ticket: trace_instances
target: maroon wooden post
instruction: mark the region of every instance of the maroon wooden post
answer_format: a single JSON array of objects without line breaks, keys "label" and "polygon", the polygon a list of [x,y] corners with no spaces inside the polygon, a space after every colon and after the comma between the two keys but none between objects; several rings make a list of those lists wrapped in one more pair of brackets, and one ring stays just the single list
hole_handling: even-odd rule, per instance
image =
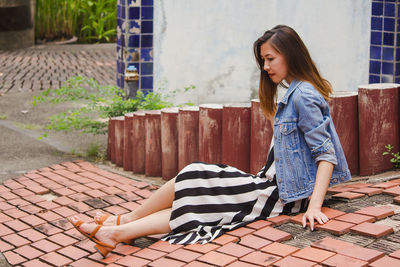
[{"label": "maroon wooden post", "polygon": [[340,140],[351,174],[354,175],[359,174],[359,153],[358,130],[358,92],[334,92],[329,103],[330,107],[331,116]]},{"label": "maroon wooden post", "polygon": [[199,112],[199,160],[204,162],[211,163],[221,163],[222,155],[222,105],[212,104],[204,104],[200,105]]},{"label": "maroon wooden post", "polygon": [[248,173],[250,169],[250,104],[235,104],[233,105],[227,105],[223,107],[222,116],[222,126],[223,124],[222,133],[222,163],[233,166]]},{"label": "maroon wooden post", "polygon": [[370,84],[363,86],[359,86],[358,97],[359,121],[359,144],[360,166],[360,175],[369,175],[391,169],[394,166],[390,162],[390,156],[382,156],[382,152],[386,151],[385,145],[392,144],[394,153],[399,151],[399,84]]},{"label": "maroon wooden post", "polygon": [[124,116],[120,116],[115,118],[115,164],[120,167],[124,166],[123,165],[123,159],[124,139]]},{"label": "maroon wooden post", "polygon": [[162,174],[161,148],[161,110],[154,110],[152,111],[147,111],[145,116],[146,120],[145,123],[146,133],[145,144],[146,142],[145,149],[145,176],[155,176],[160,177]]},{"label": "maroon wooden post", "polygon": [[255,174],[259,171],[265,166],[268,155],[269,149],[273,135],[273,130],[271,121],[267,120],[261,108],[259,99],[255,99],[251,101],[251,116],[250,149],[250,173]]},{"label": "maroon wooden post", "polygon": [[115,134],[114,130],[115,126],[115,120],[112,118],[110,118],[108,122],[108,127],[107,146],[107,158],[113,163],[115,163],[115,154],[114,156],[115,151],[114,147],[115,141]]},{"label": "maroon wooden post", "polygon": [[178,114],[179,108],[168,108],[161,110],[161,135],[162,171],[162,178],[165,180],[169,180],[174,177],[175,177],[178,172]]},{"label": "maroon wooden post", "polygon": [[123,154],[123,167],[124,171],[132,171],[132,159],[133,149],[132,136],[133,134],[132,130],[133,122],[133,113],[129,113],[124,115],[124,133],[123,137],[124,141]]},{"label": "maroon wooden post", "polygon": [[178,136],[179,140],[178,145],[178,166],[180,171],[183,168],[187,165],[193,162],[198,160],[198,145],[199,139],[198,135],[199,127],[199,107],[184,107],[179,110],[178,119]]},{"label": "maroon wooden post", "polygon": [[133,149],[132,158],[132,170],[134,173],[143,174],[145,173],[145,141],[146,137],[145,118],[145,113],[142,111],[137,111],[133,113],[132,130],[132,145]]}]

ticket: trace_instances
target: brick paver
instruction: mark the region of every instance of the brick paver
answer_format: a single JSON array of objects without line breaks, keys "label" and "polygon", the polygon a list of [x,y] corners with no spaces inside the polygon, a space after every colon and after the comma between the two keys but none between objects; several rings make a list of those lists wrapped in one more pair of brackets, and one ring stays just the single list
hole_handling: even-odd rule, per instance
[{"label": "brick paver", "polygon": [[49,88],[59,88],[63,82],[69,78],[78,74],[97,79],[101,84],[114,85],[116,74],[115,45],[109,44],[95,46],[89,45],[38,46],[31,48],[12,51],[0,50],[0,90],[0,94],[6,93],[10,91],[30,91],[41,90]]},{"label": "brick paver", "polygon": [[324,230],[335,235],[342,235],[348,232],[349,232],[351,227],[355,226],[355,224],[341,221],[332,219],[334,220],[329,220],[329,221],[322,225],[318,224],[314,227],[319,230]]},{"label": "brick paver", "polygon": [[[5,185],[0,185],[0,250],[11,264],[23,266],[108,266],[112,267],[131,266],[185,266],[192,267],[227,266],[233,267],[262,266],[369,266],[396,266],[400,261],[400,251],[398,246],[381,247],[391,240],[396,240],[399,234],[397,228],[400,209],[396,205],[398,181],[381,183],[377,185],[370,183],[359,183],[340,186],[341,194],[362,194],[363,198],[347,199],[333,197],[335,205],[324,206],[322,210],[330,220],[322,225],[316,224],[316,233],[301,227],[302,214],[291,216],[283,215],[265,220],[259,220],[224,234],[208,244],[172,245],[164,241],[150,242],[148,246],[141,243],[119,244],[105,260],[94,248],[92,243],[71,226],[66,217],[78,214],[84,222],[92,221],[96,211],[101,210],[113,214],[123,214],[140,206],[152,193],[155,188],[144,182],[136,181],[98,168],[87,162],[65,162],[30,172],[20,177],[6,181]],[[51,191],[56,194],[54,200],[46,200],[39,193]],[[367,207],[368,198],[374,199]],[[384,223],[374,221],[385,219]]]},{"label": "brick paver", "polygon": [[394,232],[393,228],[385,225],[383,225],[367,222],[362,223],[351,228],[352,232],[367,236],[370,236],[375,238],[379,238],[386,235]]},{"label": "brick paver", "polygon": [[370,206],[372,207],[367,207],[360,210],[356,211],[356,213],[361,214],[372,216],[373,216],[378,220],[385,218],[394,214],[393,208],[385,206],[379,207],[374,207]]}]

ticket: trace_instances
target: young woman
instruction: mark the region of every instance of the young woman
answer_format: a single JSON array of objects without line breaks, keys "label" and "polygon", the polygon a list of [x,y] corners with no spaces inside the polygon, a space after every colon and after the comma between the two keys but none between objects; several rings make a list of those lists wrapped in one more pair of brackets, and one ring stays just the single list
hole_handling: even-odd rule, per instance
[{"label": "young woman", "polygon": [[[71,223],[83,234],[95,242],[97,250],[105,257],[118,243],[147,235],[169,233],[162,238],[174,244],[206,243],[224,233],[254,221],[284,214],[290,214],[305,211],[303,218],[303,227],[309,222],[312,231],[314,227],[314,221],[322,225],[328,221],[327,216],[320,211],[328,186],[349,180],[351,178],[340,142],[330,116],[327,100],[332,90],[329,83],[321,77],[300,37],[291,27],[278,25],[261,36],[254,44],[254,53],[260,69],[260,77],[259,96],[262,108],[267,118],[274,120],[274,134],[266,165],[257,175],[245,173],[233,167],[220,164],[192,163],[184,168],[176,177],[165,184],[142,205],[132,212],[121,216],[112,216],[100,213],[96,214],[94,223],[84,223],[76,216],[70,218]],[[285,81],[289,85],[286,94],[276,106],[277,85]]]}]

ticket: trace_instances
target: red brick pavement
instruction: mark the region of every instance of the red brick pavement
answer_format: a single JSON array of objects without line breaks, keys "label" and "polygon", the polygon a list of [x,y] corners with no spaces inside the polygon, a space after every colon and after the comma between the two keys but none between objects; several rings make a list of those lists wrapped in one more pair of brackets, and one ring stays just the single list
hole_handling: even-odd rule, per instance
[{"label": "red brick pavement", "polygon": [[111,44],[101,44],[99,45],[81,45],[39,46],[25,49],[10,51],[0,50],[0,95],[12,91],[28,91],[41,90],[49,88],[59,88],[63,82],[73,76],[80,75],[96,79],[102,85],[116,85],[116,61],[115,57],[116,49],[115,45]]},{"label": "red brick pavement", "polygon": [[[363,195],[364,205],[371,198],[371,205],[360,206],[332,198],[332,206],[341,208],[324,207],[324,211],[331,219],[328,224],[317,226],[315,233],[298,225],[300,216],[283,216],[255,222],[225,234],[208,244],[180,245],[171,245],[163,241],[150,239],[132,244],[121,244],[104,260],[93,248],[93,243],[87,240],[67,222],[66,217],[80,213],[84,221],[90,221],[95,211],[100,209],[115,214],[128,212],[134,209],[150,196],[155,187],[143,182],[130,179],[120,175],[102,170],[87,162],[76,161],[63,163],[30,172],[18,178],[7,180],[0,187],[0,250],[10,264],[22,266],[147,266],[329,266],[384,266],[400,266],[400,244],[396,247],[398,243],[400,223],[398,202],[394,202],[393,198],[398,197],[398,182],[382,183],[378,185],[368,184],[364,186],[352,184],[341,186],[339,190],[329,190],[335,194],[353,191]],[[384,205],[375,206],[376,197],[382,197],[390,202]],[[381,190],[378,195],[370,194],[377,188],[390,188],[390,190]],[[45,197],[50,194],[54,196],[51,201]]]}]

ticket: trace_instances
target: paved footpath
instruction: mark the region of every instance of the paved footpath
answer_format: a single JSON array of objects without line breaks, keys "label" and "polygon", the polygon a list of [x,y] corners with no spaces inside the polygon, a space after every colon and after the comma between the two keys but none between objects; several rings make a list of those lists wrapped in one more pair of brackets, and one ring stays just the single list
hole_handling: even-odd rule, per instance
[{"label": "paved footpath", "polygon": [[64,81],[71,77],[79,74],[85,76],[95,78],[100,84],[109,85],[116,85],[116,48],[115,44],[99,44],[97,45],[49,45],[35,46],[30,48],[11,51],[0,50],[0,95],[12,91],[19,91],[26,92],[51,88],[59,88]]},{"label": "paved footpath", "polygon": [[330,189],[324,211],[331,220],[313,232],[303,229],[299,224],[301,215],[293,216],[283,216],[254,222],[246,226],[227,233],[207,245],[171,245],[156,238],[141,238],[130,244],[120,244],[105,260],[93,249],[93,243],[85,238],[68,223],[66,218],[78,213],[83,220],[89,222],[98,209],[114,214],[122,214],[135,209],[157,188],[143,181],[128,178],[122,175],[107,171],[82,160],[70,162],[66,162],[31,171],[13,179],[6,180],[0,187],[0,250],[11,265],[20,266],[114,266],[175,266],[228,266],[232,267],[265,266],[400,266],[400,183],[400,172],[385,176],[386,181],[372,179],[364,180]]}]

